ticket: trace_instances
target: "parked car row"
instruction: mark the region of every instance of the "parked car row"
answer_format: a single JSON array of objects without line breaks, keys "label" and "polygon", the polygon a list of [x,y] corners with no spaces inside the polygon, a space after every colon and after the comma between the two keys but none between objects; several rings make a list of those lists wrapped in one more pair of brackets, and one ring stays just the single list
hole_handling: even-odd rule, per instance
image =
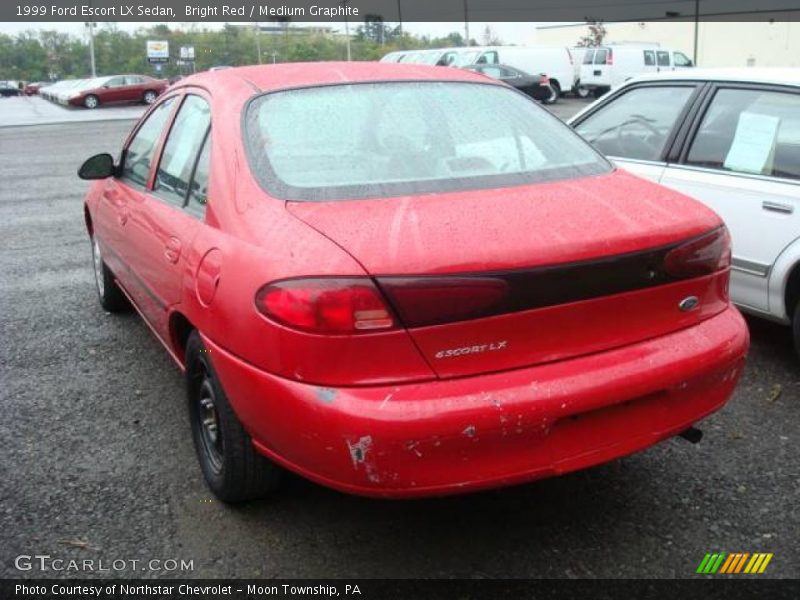
[{"label": "parked car row", "polygon": [[546,74],[556,99],[560,95],[572,92],[581,97],[600,96],[611,88],[638,74],[677,70],[695,66],[684,53],[652,43],[619,43],[590,48],[582,47],[512,46],[468,47],[389,52],[380,62],[390,62],[441,66],[464,67],[474,64],[500,65],[513,68],[528,75]]},{"label": "parked car row", "polygon": [[152,104],[155,100],[169,85],[169,81],[165,79],[157,79],[144,75],[133,75],[129,74],[76,80],[65,80],[39,89],[39,95],[46,99],[60,104],[93,109],[105,104],[128,103],[138,102],[148,104]]},{"label": "parked car row", "polygon": [[546,75],[556,98],[560,95],[572,91],[575,77],[571,54],[568,48],[539,46],[526,47],[508,46],[492,46],[488,47],[469,47],[391,52],[382,58],[380,62],[390,62],[436,66],[465,67],[471,65],[500,65],[513,68],[527,76]]}]

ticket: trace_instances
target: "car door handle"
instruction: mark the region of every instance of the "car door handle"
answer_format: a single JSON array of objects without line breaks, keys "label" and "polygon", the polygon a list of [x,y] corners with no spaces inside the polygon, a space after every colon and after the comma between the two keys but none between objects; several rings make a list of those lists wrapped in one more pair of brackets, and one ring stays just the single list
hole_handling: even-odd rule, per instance
[{"label": "car door handle", "polygon": [[177,263],[180,257],[181,249],[181,242],[176,238],[170,238],[166,245],[164,249],[164,255],[170,263]]},{"label": "car door handle", "polygon": [[769,201],[762,201],[762,207],[764,210],[786,214],[791,214],[794,212],[794,208],[791,204],[786,204]]}]

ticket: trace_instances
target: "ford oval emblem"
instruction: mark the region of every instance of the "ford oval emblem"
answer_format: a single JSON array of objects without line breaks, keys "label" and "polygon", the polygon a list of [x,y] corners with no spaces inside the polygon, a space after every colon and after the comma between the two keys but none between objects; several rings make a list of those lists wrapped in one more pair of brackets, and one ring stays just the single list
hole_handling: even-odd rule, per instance
[{"label": "ford oval emblem", "polygon": [[687,312],[692,310],[698,306],[700,302],[697,296],[689,296],[682,300],[679,304],[679,309],[684,312]]}]

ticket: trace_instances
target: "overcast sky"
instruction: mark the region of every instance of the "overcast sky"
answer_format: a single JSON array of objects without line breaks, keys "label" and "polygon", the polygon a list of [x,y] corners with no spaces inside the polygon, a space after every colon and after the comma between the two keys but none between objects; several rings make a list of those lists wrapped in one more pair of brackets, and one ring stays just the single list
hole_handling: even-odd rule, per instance
[{"label": "overcast sky", "polygon": [[[495,36],[510,44],[525,44],[534,42],[537,23],[504,22],[498,23],[472,22],[468,25],[470,37],[481,43],[485,28],[488,24],[493,29]],[[83,23],[75,22],[0,22],[0,33],[13,34],[32,29],[53,29],[73,34],[81,34],[84,28]],[[455,31],[464,35],[464,22],[405,22],[403,26],[405,31],[420,35],[429,35],[433,37],[443,36]],[[146,27],[158,24],[151,22],[126,22],[117,24],[121,30],[133,31],[141,27]],[[343,31],[344,23],[326,23],[307,23],[307,25],[323,25],[336,27]],[[223,27],[224,23],[211,23],[205,22],[201,26],[211,29]],[[165,23],[171,27],[179,27],[186,24],[182,23]],[[361,20],[351,24],[354,28],[361,24]],[[302,22],[295,26],[304,26]]]}]

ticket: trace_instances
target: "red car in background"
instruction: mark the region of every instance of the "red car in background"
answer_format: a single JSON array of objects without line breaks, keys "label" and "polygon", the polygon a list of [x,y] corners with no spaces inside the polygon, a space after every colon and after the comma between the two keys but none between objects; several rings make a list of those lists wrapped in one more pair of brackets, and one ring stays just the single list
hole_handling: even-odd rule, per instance
[{"label": "red car in background", "polygon": [[293,64],[237,68],[186,77],[156,102],[127,138],[118,165],[108,153],[87,159],[78,175],[93,180],[84,207],[100,304],[109,313],[133,304],[185,375],[191,429],[202,471],[213,493],[228,503],[258,497],[275,488],[282,467],[339,490],[366,495],[402,497],[456,493],[523,482],[590,466],[639,450],[677,434],[696,440],[695,422],[720,408],[729,398],[742,371],[749,340],[745,322],[729,301],[730,239],[720,218],[695,200],[617,169],[553,115],[506,85],[463,70],[366,62]]},{"label": "red car in background", "polygon": [[45,84],[42,82],[32,82],[25,85],[23,89],[23,93],[27,96],[38,95],[40,88]]},{"label": "red car in background", "polygon": [[141,102],[151,105],[156,99],[169,85],[169,81],[165,79],[157,79],[144,75],[119,75],[92,80],[92,87],[81,89],[68,97],[68,104],[75,106],[80,106],[92,109],[102,104]]}]

